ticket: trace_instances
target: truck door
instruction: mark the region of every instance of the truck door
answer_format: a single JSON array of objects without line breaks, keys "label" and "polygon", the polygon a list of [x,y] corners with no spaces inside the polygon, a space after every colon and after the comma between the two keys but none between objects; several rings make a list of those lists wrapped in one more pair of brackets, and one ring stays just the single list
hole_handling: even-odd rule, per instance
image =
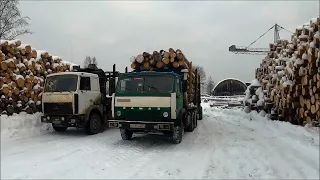
[{"label": "truck door", "polygon": [[99,85],[97,82],[98,82],[98,78],[96,77],[80,76],[80,80],[79,97],[79,114],[84,114],[88,113],[86,111],[90,106],[94,104],[94,101],[100,100]]},{"label": "truck door", "polygon": [[176,111],[177,115],[176,113],[177,116],[175,117],[178,117],[180,111],[183,107],[183,97],[182,86],[181,82],[182,83],[179,78],[176,78],[176,99],[177,97],[176,102]]}]

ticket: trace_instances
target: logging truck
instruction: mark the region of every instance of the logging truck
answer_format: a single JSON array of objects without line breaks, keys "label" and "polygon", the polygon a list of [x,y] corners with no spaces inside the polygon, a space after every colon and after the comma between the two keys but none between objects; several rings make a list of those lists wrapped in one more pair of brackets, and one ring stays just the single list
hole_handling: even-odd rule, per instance
[{"label": "logging truck", "polygon": [[[77,68],[70,72],[61,72],[48,75],[45,81],[44,89],[42,99],[42,109],[44,114],[41,118],[41,122],[46,123],[51,123],[54,130],[59,132],[66,131],[68,127],[85,128],[86,134],[96,134],[107,127],[107,119],[111,119],[111,105],[112,100],[111,95],[115,90],[115,80],[119,73],[115,71],[115,65],[113,65],[113,71],[105,72],[101,69],[98,69],[93,63],[86,68]],[[109,97],[107,97],[107,83],[109,83]]]},{"label": "logging truck", "polygon": [[152,72],[151,71],[137,70],[120,74],[117,84],[116,91],[113,95],[112,111],[113,119],[109,121],[109,127],[119,128],[121,136],[123,140],[130,140],[135,132],[143,132],[147,133],[152,132],[162,133],[171,137],[174,144],[179,144],[182,140],[184,131],[192,132],[197,126],[197,120],[202,120],[202,110],[200,96],[200,79],[197,70],[172,68],[173,69],[158,69]]}]

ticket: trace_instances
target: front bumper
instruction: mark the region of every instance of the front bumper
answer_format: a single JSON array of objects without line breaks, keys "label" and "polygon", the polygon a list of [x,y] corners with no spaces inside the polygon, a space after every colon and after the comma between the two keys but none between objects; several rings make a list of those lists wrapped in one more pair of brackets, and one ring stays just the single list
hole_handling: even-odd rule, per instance
[{"label": "front bumper", "polygon": [[44,123],[50,123],[54,124],[58,126],[63,126],[74,127],[82,122],[82,117],[80,116],[70,115],[62,116],[57,116],[51,115],[53,116],[45,115],[43,116],[41,116],[41,122]]},{"label": "front bumper", "polygon": [[154,130],[163,131],[172,131],[174,126],[174,122],[160,122],[142,121],[135,121],[117,120],[109,120],[108,122],[108,126],[111,128],[116,128],[132,130],[137,130],[150,131]]}]

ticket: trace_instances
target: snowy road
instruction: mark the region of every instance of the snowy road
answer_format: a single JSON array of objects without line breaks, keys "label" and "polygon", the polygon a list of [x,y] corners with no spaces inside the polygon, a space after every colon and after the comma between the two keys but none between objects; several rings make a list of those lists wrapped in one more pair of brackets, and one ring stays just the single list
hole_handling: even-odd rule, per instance
[{"label": "snowy road", "polygon": [[[180,179],[211,179],[215,178],[242,179],[319,179],[319,132],[313,129],[298,127],[285,123],[266,120],[262,118],[257,118],[255,114],[246,114],[237,110],[224,110],[213,108],[205,108],[204,119],[198,123],[198,127],[193,133],[186,133],[181,144],[175,145],[164,136],[154,135],[136,135],[132,141],[122,141],[119,130],[112,129],[100,134],[92,136],[86,136],[82,130],[70,130],[59,134],[52,131],[31,136],[22,135],[9,138],[1,138],[1,178],[6,179],[20,178],[36,179],[34,178],[53,179],[87,178],[96,179],[139,179],[143,178]],[[254,117],[251,122],[249,116]]]}]

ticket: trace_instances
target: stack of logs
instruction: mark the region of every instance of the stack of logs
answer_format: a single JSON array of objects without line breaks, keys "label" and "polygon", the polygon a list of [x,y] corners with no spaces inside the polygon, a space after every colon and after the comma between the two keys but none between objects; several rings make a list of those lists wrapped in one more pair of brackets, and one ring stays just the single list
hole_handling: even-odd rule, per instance
[{"label": "stack of logs", "polygon": [[[319,52],[320,44],[320,18],[314,18],[309,22],[298,28],[291,38],[291,42],[283,40],[275,44],[270,44],[270,52],[267,57],[262,60],[260,67],[256,71],[256,79],[258,79],[265,95],[265,102],[263,106],[266,112],[275,112],[278,120],[288,121],[292,123],[301,125],[310,124],[317,126],[319,125],[320,115],[320,50]],[[273,104],[272,108],[266,104]]]},{"label": "stack of logs", "polygon": [[131,68],[135,70],[150,71],[172,70],[183,69],[188,69],[189,73],[188,83],[187,88],[188,86],[188,101],[190,102],[192,101],[194,97],[195,87],[195,77],[194,70],[192,66],[192,62],[189,61],[180,49],[178,49],[174,50],[174,49],[170,47],[168,51],[163,50],[157,51],[153,51],[153,53],[143,52],[143,53],[131,58]]},{"label": "stack of logs", "polygon": [[1,40],[0,44],[0,110],[1,114],[5,114],[10,115],[24,111],[30,114],[37,112],[41,112],[41,102],[44,80],[48,74],[67,71],[70,69],[69,65],[63,63],[61,58],[49,55],[48,52],[41,52],[34,49],[29,45],[25,44],[21,44],[21,40],[6,41],[8,40]]},{"label": "stack of logs", "polygon": [[137,69],[144,70],[156,71],[158,69],[171,69],[175,68],[186,69],[184,68],[189,69],[190,63],[180,49],[177,49],[176,51],[172,48],[170,48],[169,51],[162,50],[158,51],[153,51],[152,55],[151,53],[144,52],[135,57],[132,57],[131,60],[132,61],[131,68],[137,70]]}]

